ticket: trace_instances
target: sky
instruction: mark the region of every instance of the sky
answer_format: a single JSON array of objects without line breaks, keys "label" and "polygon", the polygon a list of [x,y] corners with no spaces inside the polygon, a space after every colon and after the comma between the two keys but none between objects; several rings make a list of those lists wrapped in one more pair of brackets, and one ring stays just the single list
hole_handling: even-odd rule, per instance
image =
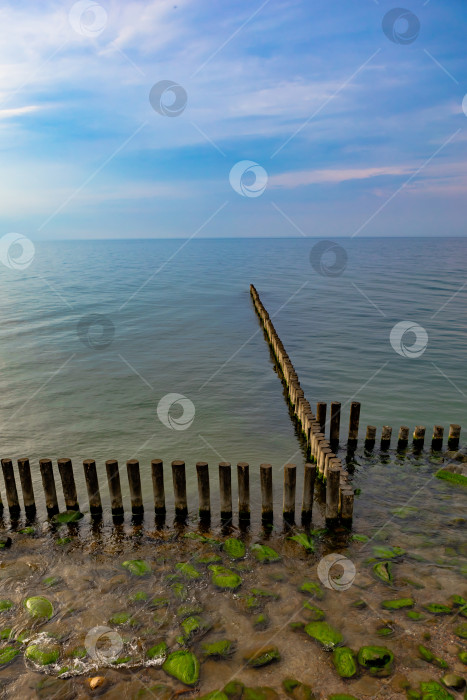
[{"label": "sky", "polygon": [[2,3],[0,19],[0,233],[17,232],[31,239],[240,237],[245,236],[318,237],[393,236],[465,236],[467,229],[467,56],[466,47],[467,11],[464,0],[401,0],[403,8],[385,0],[190,0],[49,2],[45,0],[16,0]]}]

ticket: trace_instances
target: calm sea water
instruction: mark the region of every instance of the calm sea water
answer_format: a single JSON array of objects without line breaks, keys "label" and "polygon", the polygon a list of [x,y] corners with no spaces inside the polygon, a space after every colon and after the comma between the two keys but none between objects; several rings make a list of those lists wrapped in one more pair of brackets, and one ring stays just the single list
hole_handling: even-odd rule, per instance
[{"label": "calm sea water", "polygon": [[[38,484],[37,459],[67,456],[76,461],[79,493],[85,495],[79,463],[86,458],[95,458],[103,479],[105,458],[138,458],[144,466],[143,484],[150,500],[149,459],[186,460],[191,490],[194,486],[194,464],[197,460],[259,463],[271,462],[278,472],[286,461],[304,461],[270,355],[250,300],[249,284],[254,282],[295,365],[309,401],[342,401],[345,428],[348,404],[354,398],[362,402],[362,424],[386,425],[426,425],[430,435],[433,424],[466,423],[467,378],[465,361],[466,331],[465,319],[467,239],[394,239],[338,240],[337,259],[340,275],[325,274],[334,263],[333,252],[325,253],[318,265],[314,239],[251,239],[193,240],[185,244],[178,240],[37,242],[34,261],[25,271],[0,267],[0,291],[2,300],[0,402],[1,454],[15,459],[28,455],[35,466],[34,477]],[[173,392],[191,400],[195,411],[193,423],[185,430],[172,430],[157,418],[158,401]],[[410,321],[426,330],[428,345],[418,357],[404,357],[391,347],[390,331],[400,321]],[[85,325],[93,314],[102,315],[105,324]],[[409,349],[416,337],[408,331],[402,341]],[[177,419],[181,409],[174,405],[171,415]]]}]

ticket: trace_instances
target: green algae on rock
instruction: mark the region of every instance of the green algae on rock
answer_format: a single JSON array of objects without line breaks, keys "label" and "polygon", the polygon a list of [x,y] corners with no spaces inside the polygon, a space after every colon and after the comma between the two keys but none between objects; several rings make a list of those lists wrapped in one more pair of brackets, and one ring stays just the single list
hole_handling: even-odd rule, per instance
[{"label": "green algae on rock", "polygon": [[466,682],[464,678],[453,673],[449,673],[441,678],[441,683],[447,687],[452,688],[456,690],[463,690],[466,684]]},{"label": "green algae on rock", "polygon": [[315,597],[320,600],[324,597],[324,592],[320,585],[313,581],[306,581],[299,587],[299,591],[305,594]]},{"label": "green algae on rock", "polygon": [[373,572],[376,577],[384,583],[392,586],[393,582],[392,565],[390,561],[383,561],[376,563],[373,567]]},{"label": "green algae on rock", "polygon": [[305,533],[299,533],[290,537],[287,539],[294,541],[303,546],[305,550],[311,553],[315,551],[315,544],[313,538]]},{"label": "green algae on rock", "polygon": [[357,667],[355,653],[348,647],[336,647],[333,651],[333,663],[339,675],[344,678],[351,678],[357,674]]},{"label": "green algae on rock", "polygon": [[28,645],[25,651],[25,657],[31,661],[41,666],[49,665],[57,662],[60,655],[60,650],[59,646],[50,641],[38,641],[29,645]]},{"label": "green algae on rock", "polygon": [[405,608],[410,608],[414,606],[414,600],[410,598],[400,598],[393,600],[384,600],[381,604],[384,609],[389,610],[397,610]]},{"label": "green algae on rock", "polygon": [[168,653],[168,648],[166,642],[162,641],[151,647],[146,651],[146,658],[152,661],[160,661],[166,658]]},{"label": "green algae on rock", "polygon": [[406,615],[410,620],[415,621],[421,621],[427,618],[421,613],[415,611],[409,610],[406,613]]},{"label": "green algae on rock", "polygon": [[203,612],[202,606],[198,604],[184,604],[179,606],[176,613],[179,618],[183,619],[189,617],[193,615],[197,615]]},{"label": "green algae on rock", "polygon": [[442,669],[446,669],[449,667],[446,661],[445,661],[439,657],[437,657],[428,649],[424,645],[419,645],[418,650],[420,657],[427,662],[437,666]]},{"label": "green algae on rock", "polygon": [[207,568],[212,572],[212,583],[219,588],[225,589],[236,590],[241,585],[242,581],[241,577],[233,571],[221,565],[211,565]]},{"label": "green algae on rock", "polygon": [[69,510],[55,514],[52,518],[52,522],[56,524],[65,524],[72,523],[76,522],[80,520],[84,517],[83,513],[73,510]]},{"label": "green algae on rock", "polygon": [[467,486],[467,477],[462,474],[458,473],[452,472],[448,469],[440,469],[435,475],[438,479],[442,479],[452,484],[462,486]]},{"label": "green algae on rock", "polygon": [[229,700],[228,696],[222,691],[213,691],[205,695],[201,696],[200,696],[198,700]]},{"label": "green algae on rock", "polygon": [[280,561],[281,557],[275,550],[270,547],[266,545],[258,544],[253,544],[250,548],[257,560],[262,563],[272,563]]},{"label": "green algae on rock", "polygon": [[283,680],[282,685],[283,689],[287,696],[293,700],[315,700],[315,695],[314,695],[311,687],[305,684],[304,684],[293,678],[287,678]]},{"label": "green algae on rock", "polygon": [[422,696],[422,700],[454,700],[453,696],[449,693],[440,685],[435,681],[431,681],[427,682],[422,682],[420,685]]},{"label": "green algae on rock", "polygon": [[309,613],[308,618],[314,621],[320,621],[325,619],[325,615],[324,611],[320,608],[311,604],[308,600],[303,603],[303,609]]},{"label": "green algae on rock", "polygon": [[126,569],[130,574],[137,576],[143,576],[151,573],[151,567],[143,560],[135,559],[137,560],[127,560],[122,563],[122,567]]},{"label": "green algae on rock", "polygon": [[213,552],[201,555],[198,555],[195,559],[196,563],[206,565],[210,564],[214,564],[222,561],[222,557],[218,554]]},{"label": "green algae on rock", "polygon": [[406,552],[405,550],[399,547],[394,547],[379,545],[375,545],[372,550],[374,558],[386,560],[403,556]]},{"label": "green algae on rock", "polygon": [[224,541],[222,547],[223,551],[232,559],[236,560],[241,559],[246,555],[246,548],[244,543],[240,540],[236,538],[229,538]]},{"label": "green algae on rock", "polygon": [[459,625],[454,629],[454,633],[462,639],[467,639],[467,623],[463,623]]},{"label": "green algae on rock", "polygon": [[170,654],[162,666],[162,668],[166,673],[188,686],[193,686],[198,682],[200,669],[200,664],[197,658],[192,652],[185,650],[179,650]]},{"label": "green algae on rock", "polygon": [[183,643],[188,642],[192,637],[194,635],[199,632],[203,632],[207,631],[211,628],[211,624],[197,615],[196,615],[185,618],[181,624],[184,633],[183,637],[177,639]]},{"label": "green algae on rock", "polygon": [[242,700],[244,690],[245,686],[242,682],[238,681],[230,681],[223,689],[223,691],[227,696],[229,700]]},{"label": "green algae on rock", "polygon": [[467,651],[460,650],[458,654],[458,657],[461,662],[465,665],[467,665]]},{"label": "green algae on rock", "polygon": [[205,657],[224,658],[229,656],[233,653],[234,649],[234,643],[230,640],[225,639],[213,642],[207,642],[202,644],[201,648]]},{"label": "green algae on rock", "polygon": [[358,664],[370,672],[370,674],[379,677],[385,677],[391,674],[394,655],[387,647],[373,646],[363,646],[358,653]]},{"label": "green algae on rock", "polygon": [[151,604],[153,608],[160,609],[169,606],[170,602],[168,598],[164,597],[156,597],[152,600]]},{"label": "green algae on rock", "polygon": [[346,694],[334,694],[330,696],[329,695],[328,700],[359,700],[355,696]]},{"label": "green algae on rock", "polygon": [[123,612],[118,612],[111,616],[108,620],[109,624],[119,625],[123,625],[127,623],[131,620],[131,616],[129,613]]},{"label": "green algae on rock", "polygon": [[201,578],[201,574],[193,565],[188,562],[182,562],[176,564],[175,568],[176,568],[178,573],[185,578],[191,580],[195,580]]},{"label": "green algae on rock", "polygon": [[256,668],[262,667],[276,661],[279,661],[281,657],[277,647],[271,645],[252,650],[245,653],[244,658],[249,667]]},{"label": "green algae on rock", "polygon": [[452,613],[452,609],[446,605],[436,603],[432,603],[423,606],[425,610],[433,614],[437,614],[439,615]]},{"label": "green algae on rock", "polygon": [[48,599],[42,596],[34,596],[28,598],[24,601],[24,605],[26,609],[31,616],[36,619],[44,618],[49,619],[52,617],[54,612],[52,604]]},{"label": "green algae on rock", "polygon": [[11,600],[7,599],[0,599],[0,613],[3,612],[10,610],[13,606],[13,602]]},{"label": "green algae on rock", "polygon": [[311,637],[320,643],[325,648],[330,650],[343,642],[343,635],[326,622],[322,621],[309,622],[303,630]]},{"label": "green algae on rock", "polygon": [[280,696],[272,688],[266,687],[245,687],[242,697],[242,700],[280,700]]},{"label": "green algae on rock", "polygon": [[269,617],[264,613],[259,613],[253,620],[253,627],[258,630],[266,629],[269,626],[270,622]]},{"label": "green algae on rock", "polygon": [[9,663],[20,654],[20,649],[15,646],[10,645],[0,648],[0,667]]}]

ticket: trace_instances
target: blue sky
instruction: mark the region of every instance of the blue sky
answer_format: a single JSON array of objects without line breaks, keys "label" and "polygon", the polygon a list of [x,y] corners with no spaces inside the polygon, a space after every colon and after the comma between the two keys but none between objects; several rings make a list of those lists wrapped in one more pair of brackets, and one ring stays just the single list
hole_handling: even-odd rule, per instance
[{"label": "blue sky", "polygon": [[[464,0],[402,0],[406,18],[418,18],[420,30],[405,45],[388,39],[382,28],[383,19],[395,5],[385,0],[237,0],[105,1],[85,4],[15,0],[0,8],[0,145],[0,215],[2,232],[16,231],[32,239],[177,237],[204,236],[311,236],[466,235],[467,125],[466,41],[467,13]],[[267,173],[267,184],[260,197],[242,196],[230,185],[229,172],[238,161],[254,161]],[[182,86],[187,104],[178,116],[168,117],[153,110],[148,97],[153,85],[165,80]],[[396,39],[407,30],[403,16],[394,27]]]}]

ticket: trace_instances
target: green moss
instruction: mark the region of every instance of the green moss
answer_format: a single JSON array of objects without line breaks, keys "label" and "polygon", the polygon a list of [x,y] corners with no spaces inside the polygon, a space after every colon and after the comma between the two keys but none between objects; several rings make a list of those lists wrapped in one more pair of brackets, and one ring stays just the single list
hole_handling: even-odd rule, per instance
[{"label": "green moss", "polygon": [[254,596],[265,598],[269,598],[278,599],[279,597],[280,596],[276,593],[265,589],[256,588],[252,588],[252,592]]},{"label": "green moss", "polygon": [[269,625],[269,621],[270,623],[268,616],[264,613],[259,613],[253,620],[253,627],[256,629],[266,629]]},{"label": "green moss", "polygon": [[20,534],[29,535],[31,536],[34,535],[36,531],[34,527],[26,527],[24,528],[23,528],[18,531]]},{"label": "green moss", "polygon": [[31,644],[26,648],[25,657],[35,663],[41,666],[49,665],[57,662],[60,655],[60,651],[57,645],[38,642],[38,643]]},{"label": "green moss", "polygon": [[373,554],[376,558],[385,560],[399,557],[405,554],[405,550],[398,547],[392,547],[380,545],[373,546]]},{"label": "green moss", "polygon": [[343,640],[343,635],[326,622],[323,621],[309,622],[304,628],[306,633],[321,644],[324,648],[331,649],[340,644]]},{"label": "green moss", "polygon": [[0,666],[5,665],[11,662],[20,653],[20,649],[17,647],[11,646],[7,646],[0,649]]},{"label": "green moss", "polygon": [[0,613],[3,612],[10,610],[13,606],[13,604],[11,600],[7,599],[0,599]]},{"label": "green moss", "polygon": [[463,650],[459,651],[458,656],[459,660],[464,664],[467,665],[467,651],[461,651]]},{"label": "green moss", "polygon": [[432,603],[427,605],[423,606],[425,610],[433,614],[448,614],[452,613],[452,609],[448,606],[442,604]]},{"label": "green moss", "polygon": [[201,646],[203,653],[206,657],[213,657],[224,658],[229,656],[233,653],[234,649],[234,645],[232,641],[224,639],[219,641],[204,643]]},{"label": "green moss", "polygon": [[462,623],[455,628],[454,631],[456,635],[463,639],[467,639],[467,625],[466,623]]},{"label": "green moss", "polygon": [[299,588],[300,592],[313,596],[320,600],[324,597],[324,591],[318,583],[311,581],[305,581]]},{"label": "green moss", "polygon": [[229,700],[228,696],[222,691],[213,691],[209,693],[200,697],[199,696],[199,700]]},{"label": "green moss", "polygon": [[227,696],[229,700],[242,700],[243,692],[245,688],[244,684],[239,681],[230,681],[223,689],[223,691]]},{"label": "green moss", "polygon": [[390,600],[386,600],[381,603],[382,607],[387,610],[397,610],[405,608],[410,608],[414,606],[414,600],[410,598],[399,598],[401,599]]},{"label": "green moss", "polygon": [[64,524],[73,523],[78,521],[84,517],[82,512],[72,510],[68,510],[57,514],[52,517],[52,522],[59,524]]},{"label": "green moss", "polygon": [[268,646],[253,651],[246,654],[244,658],[248,666],[254,668],[259,668],[281,659],[280,654],[277,648],[273,646]]},{"label": "green moss", "polygon": [[344,678],[351,678],[357,674],[357,668],[355,654],[349,647],[338,647],[333,650],[333,663],[339,675]]},{"label": "green moss", "polygon": [[231,570],[219,565],[211,565],[208,567],[212,572],[212,583],[216,586],[223,589],[236,590],[241,585],[242,581],[240,576]]},{"label": "green moss", "polygon": [[324,620],[325,616],[324,611],[320,608],[311,604],[308,600],[303,603],[303,608],[312,614],[308,616],[313,620],[316,621]]},{"label": "green moss", "polygon": [[57,577],[53,576],[48,576],[50,577],[45,577],[42,581],[43,585],[47,587],[51,587],[57,585],[60,581],[61,580]]},{"label": "green moss", "polygon": [[167,658],[162,667],[166,673],[188,686],[192,686],[196,684],[199,678],[200,664],[197,658],[192,652],[185,650],[180,650],[170,654]]},{"label": "green moss", "polygon": [[194,580],[201,578],[201,574],[193,565],[188,562],[178,563],[175,567],[180,575],[187,579]]},{"label": "green moss", "polygon": [[334,694],[330,696],[329,696],[328,700],[359,700],[354,696],[353,696],[346,694],[342,694],[338,693],[340,694]]},{"label": "green moss", "polygon": [[257,544],[253,544],[250,548],[257,560],[262,563],[271,563],[280,561],[281,557],[275,550],[270,547],[266,545]]},{"label": "green moss", "polygon": [[358,653],[358,664],[370,672],[370,674],[379,677],[385,677],[391,674],[394,657],[393,653],[385,647],[373,646],[363,646]]},{"label": "green moss", "polygon": [[179,582],[174,582],[170,587],[175,597],[182,601],[186,600],[188,597],[188,591],[186,587],[183,583]]},{"label": "green moss", "polygon": [[184,638],[185,642],[189,640],[195,633],[208,630],[210,628],[210,624],[205,620],[198,616],[195,615],[188,617],[182,622],[181,626],[184,632]]},{"label": "green moss", "polygon": [[126,656],[122,657],[119,657],[111,662],[112,664],[117,666],[121,665],[126,664],[132,661],[132,657],[130,656]]},{"label": "green moss", "polygon": [[195,615],[202,613],[203,609],[201,605],[197,604],[185,604],[178,607],[177,612],[177,616],[182,619]]},{"label": "green moss", "polygon": [[[162,597],[157,597],[152,600],[152,606],[156,608],[156,609],[160,609],[168,606],[170,602],[168,598]],[[183,586],[183,583],[179,585]]]},{"label": "green moss", "polygon": [[85,647],[83,647],[79,646],[79,647],[74,648],[71,653],[71,657],[81,659],[86,657],[87,655],[87,651]]},{"label": "green moss", "polygon": [[149,648],[146,653],[146,658],[150,660],[156,660],[163,659],[167,656],[168,650],[167,643],[163,641]]},{"label": "green moss", "polygon": [[442,669],[446,669],[449,667],[446,661],[445,661],[439,657],[437,657],[428,649],[424,645],[419,645],[418,649],[420,657],[424,660]]},{"label": "green moss", "polygon": [[232,559],[236,560],[241,559],[245,556],[246,552],[246,548],[244,543],[240,540],[235,538],[228,538],[223,544],[223,549],[228,556]]},{"label": "green moss", "polygon": [[351,603],[351,607],[361,610],[367,608],[367,604],[364,600],[360,599]]},{"label": "green moss", "polygon": [[457,607],[462,608],[467,605],[467,600],[461,596],[459,595],[452,595],[450,598],[451,603],[453,607]]},{"label": "green moss", "polygon": [[10,628],[5,628],[1,630],[0,631],[0,640],[8,640],[12,635],[12,629]]},{"label": "green moss", "polygon": [[24,605],[30,616],[36,619],[43,618],[50,619],[53,615],[54,612],[52,604],[48,599],[42,596],[35,596],[28,598],[24,601]]},{"label": "green moss", "polygon": [[139,560],[127,560],[122,563],[122,567],[126,569],[130,574],[137,576],[143,576],[151,573],[151,568],[145,561],[137,559]]},{"label": "green moss", "polygon": [[133,603],[142,602],[146,601],[148,598],[148,594],[143,591],[139,591],[129,596],[129,601]]},{"label": "green moss", "polygon": [[200,555],[196,557],[196,561],[197,563],[206,565],[211,564],[217,563],[222,561],[222,559],[220,555],[214,552],[210,553],[208,553],[204,555]]},{"label": "green moss", "polygon": [[441,479],[453,484],[461,486],[467,486],[467,477],[461,474],[455,473],[445,469],[442,469],[437,472],[435,476],[439,479]]},{"label": "green moss", "polygon": [[361,535],[355,534],[350,537],[351,541],[360,542],[360,543],[364,543],[368,542],[370,538],[368,536],[364,535]]},{"label": "green moss", "polygon": [[392,585],[393,581],[392,566],[391,562],[386,561],[376,563],[373,567],[373,572],[377,578],[387,585]]},{"label": "green moss", "polygon": [[121,625],[125,624],[129,622],[131,618],[131,614],[124,612],[118,612],[120,613],[116,613],[109,618],[109,624],[120,625]]},{"label": "green moss", "polygon": [[434,681],[427,682],[422,682],[420,686],[422,693],[422,700],[454,700],[453,696],[449,693],[440,685]]},{"label": "green moss", "polygon": [[296,542],[302,546],[303,546],[306,551],[311,552],[315,552],[315,544],[313,538],[305,533],[299,533],[295,535],[288,538],[289,539]]},{"label": "green moss", "polygon": [[406,616],[411,620],[416,621],[420,621],[425,619],[424,615],[418,612],[412,611],[408,610],[410,611],[407,611]]}]

